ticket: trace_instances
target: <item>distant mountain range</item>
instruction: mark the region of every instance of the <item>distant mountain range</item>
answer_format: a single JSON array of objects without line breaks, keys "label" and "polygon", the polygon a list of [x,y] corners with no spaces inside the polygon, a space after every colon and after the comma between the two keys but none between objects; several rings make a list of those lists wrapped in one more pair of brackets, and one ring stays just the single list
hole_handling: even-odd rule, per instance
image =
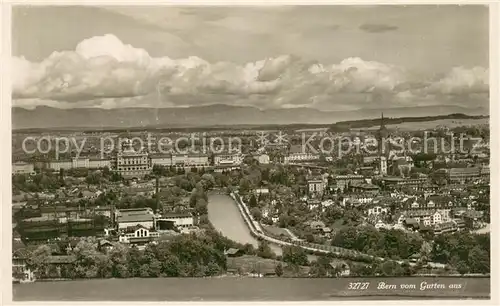
[{"label": "distant mountain range", "polygon": [[12,107],[12,129],[55,128],[65,128],[74,129],[89,128],[93,129],[108,128],[125,128],[148,127],[164,128],[245,125],[262,125],[313,124],[330,124],[340,121],[371,119],[378,118],[383,111],[385,117],[413,117],[445,115],[455,113],[460,113],[468,115],[489,115],[488,109],[482,108],[468,108],[447,105],[437,106],[395,108],[381,109],[368,109],[353,111],[322,111],[310,108],[276,109],[260,110],[253,107],[216,104],[207,106],[200,106],[185,108],[132,108],[110,109],[86,108],[61,109],[44,106],[40,106],[30,110],[18,107]]}]

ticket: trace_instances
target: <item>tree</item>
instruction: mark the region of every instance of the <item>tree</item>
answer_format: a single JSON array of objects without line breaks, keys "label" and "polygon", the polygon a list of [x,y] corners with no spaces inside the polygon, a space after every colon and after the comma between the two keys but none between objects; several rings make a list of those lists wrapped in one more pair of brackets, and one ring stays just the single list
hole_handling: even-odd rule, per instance
[{"label": "tree", "polygon": [[252,194],[249,201],[249,207],[252,208],[257,207],[258,205],[257,200],[254,194]]},{"label": "tree", "polygon": [[217,275],[220,273],[221,269],[219,265],[217,263],[213,262],[209,262],[206,270],[205,273],[206,276],[212,276]]},{"label": "tree", "polygon": [[248,179],[242,178],[240,181],[239,185],[239,189],[238,189],[240,194],[246,194],[250,189],[250,181]]},{"label": "tree", "polygon": [[308,265],[308,260],[307,255],[304,249],[301,248],[296,246],[285,246],[283,249],[283,261],[292,265],[303,266],[304,266]]},{"label": "tree", "polygon": [[123,178],[120,173],[119,173],[115,171],[114,170],[111,174],[110,180],[113,182],[118,182],[123,181]]},{"label": "tree", "polygon": [[47,274],[46,274],[48,266],[48,258],[51,254],[51,250],[49,246],[45,245],[41,245],[32,253],[28,260],[28,265],[38,276],[40,278],[46,277]]},{"label": "tree", "polygon": [[464,261],[459,261],[456,267],[457,272],[461,274],[462,275],[467,274],[469,271],[470,270],[466,262]]},{"label": "tree", "polygon": [[140,265],[141,253],[137,247],[135,246],[134,246],[129,249],[127,262],[128,262],[129,275],[132,277],[139,277],[140,275],[140,270],[141,266]]},{"label": "tree", "polygon": [[148,264],[142,264],[140,267],[139,272],[139,276],[143,278],[146,278],[150,276],[149,271],[150,269]]},{"label": "tree", "polygon": [[120,278],[127,278],[129,275],[127,264],[128,264],[128,248],[121,244],[122,243],[118,243],[113,245],[113,247],[111,251],[108,255],[111,261],[112,271],[112,276]]},{"label": "tree", "polygon": [[403,275],[406,276],[411,276],[413,273],[412,269],[408,261],[405,260],[401,265],[401,267],[403,270]]},{"label": "tree", "polygon": [[432,247],[429,242],[425,241],[422,244],[420,251],[421,255],[428,257],[432,251]]},{"label": "tree", "polygon": [[205,186],[207,190],[212,189],[216,184],[215,179],[213,175],[208,173],[204,173],[201,177],[202,181],[204,182],[204,186]]},{"label": "tree", "polygon": [[163,274],[169,277],[178,277],[180,274],[181,264],[179,259],[176,255],[169,254],[165,259],[162,264],[162,270]]},{"label": "tree", "polygon": [[311,265],[311,271],[310,273],[316,277],[323,277],[327,276],[329,270],[333,269],[330,265],[331,259],[331,257],[327,255],[320,255],[322,256],[318,256],[317,260],[313,261]]},{"label": "tree", "polygon": [[286,214],[281,214],[279,217],[279,227],[285,228],[288,227],[288,226],[290,222],[290,217]]},{"label": "tree", "polygon": [[103,278],[108,278],[112,276],[112,263],[109,257],[103,254],[96,254],[95,259],[95,265],[97,269],[97,271],[98,277]]},{"label": "tree", "polygon": [[153,258],[150,263],[149,265],[149,269],[148,273],[150,277],[159,277],[161,273],[162,267],[162,265],[160,261],[155,258]]},{"label": "tree", "polygon": [[198,199],[198,200],[196,204],[195,210],[198,215],[204,215],[208,214],[208,206],[207,202],[203,199]]},{"label": "tree", "polygon": [[243,245],[242,249],[245,254],[249,255],[253,255],[257,252],[256,251],[253,245],[249,243],[247,243]]},{"label": "tree", "polygon": [[100,184],[101,180],[100,174],[96,173],[98,172],[94,172],[89,174],[88,175],[86,178],[86,183],[92,185],[96,185]]},{"label": "tree", "polygon": [[[106,273],[105,268],[111,264],[106,262],[107,258],[102,258],[102,254],[97,251],[96,246],[95,239],[88,238],[86,239],[81,239],[72,251],[76,258],[75,267],[76,273],[78,277],[85,278],[94,278]],[[113,273],[110,269],[109,274]]]},{"label": "tree", "polygon": [[59,171],[59,179],[61,183],[62,186],[64,183],[64,170],[62,167]]},{"label": "tree", "polygon": [[405,274],[405,272],[404,268],[402,268],[400,264],[394,261],[386,261],[377,267],[377,272],[384,276],[401,276]]},{"label": "tree", "polygon": [[471,250],[469,251],[468,258],[468,266],[470,267],[470,271],[473,273],[489,273],[490,271],[490,257],[488,253],[477,246]]},{"label": "tree", "polygon": [[264,240],[260,240],[262,241],[259,241],[259,245],[257,251],[257,256],[264,258],[271,258],[269,259],[275,258],[275,254],[274,253],[271,249],[268,242]]},{"label": "tree", "polygon": [[278,263],[275,268],[275,272],[278,277],[281,277],[282,276],[284,271],[283,272],[283,267],[281,263]]},{"label": "tree", "polygon": [[262,217],[262,213],[259,208],[255,207],[252,207],[250,211],[253,217],[256,221],[260,221]]}]

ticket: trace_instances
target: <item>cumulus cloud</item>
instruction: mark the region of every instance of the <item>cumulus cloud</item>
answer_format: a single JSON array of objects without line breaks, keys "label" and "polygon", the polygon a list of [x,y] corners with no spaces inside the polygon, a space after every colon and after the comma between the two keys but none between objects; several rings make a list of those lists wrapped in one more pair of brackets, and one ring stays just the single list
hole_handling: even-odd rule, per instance
[{"label": "cumulus cloud", "polygon": [[469,69],[462,67],[455,67],[446,75],[438,81],[431,85],[428,90],[431,92],[438,93],[455,95],[464,94],[470,94],[487,93],[489,90],[489,70],[482,67],[476,67]]},{"label": "cumulus cloud", "polygon": [[416,101],[435,101],[448,96],[456,96],[473,95],[482,95],[488,91],[488,70],[480,67],[471,68],[457,67],[438,79],[418,77],[401,67],[373,61],[366,61],[356,57],[346,59],[337,64],[329,65],[304,60],[292,55],[283,55],[244,64],[225,62],[210,63],[201,58],[193,56],[182,59],[174,59],[167,57],[151,57],[147,51],[125,44],[112,34],[87,39],[79,43],[73,51],[55,52],[40,63],[33,63],[23,58],[13,57],[13,96],[18,106],[26,106],[41,102],[45,105],[64,107],[78,106],[111,108],[137,106],[156,107],[184,106],[222,103],[257,106],[263,108],[337,105],[339,109],[355,105],[377,104],[372,106],[382,106],[386,103],[410,105]]}]

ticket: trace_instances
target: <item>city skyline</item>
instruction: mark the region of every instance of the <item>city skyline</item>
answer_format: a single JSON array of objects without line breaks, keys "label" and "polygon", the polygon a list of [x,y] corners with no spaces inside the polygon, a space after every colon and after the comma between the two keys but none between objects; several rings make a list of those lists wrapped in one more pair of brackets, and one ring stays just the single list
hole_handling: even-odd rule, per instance
[{"label": "city skyline", "polygon": [[[488,60],[488,8],[484,6],[448,6],[401,6],[245,7],[80,7],[17,7],[13,9],[13,106],[31,108],[41,105],[64,108],[96,107],[110,109],[133,107],[165,108],[223,104],[235,106],[252,106],[263,109],[308,107],[326,111],[445,105],[488,108],[489,101]],[[421,13],[426,13],[426,23],[421,23]],[[88,19],[86,28],[78,25]]]},{"label": "city skyline", "polygon": [[11,280],[13,301],[273,301],[461,299],[493,300],[496,292],[491,290],[491,220],[491,179],[495,174],[495,142],[489,104],[489,9],[495,5],[442,5],[206,6],[12,6],[12,61],[6,72],[13,77],[10,131],[11,156],[5,159],[8,174],[6,204],[7,245],[11,239]]}]

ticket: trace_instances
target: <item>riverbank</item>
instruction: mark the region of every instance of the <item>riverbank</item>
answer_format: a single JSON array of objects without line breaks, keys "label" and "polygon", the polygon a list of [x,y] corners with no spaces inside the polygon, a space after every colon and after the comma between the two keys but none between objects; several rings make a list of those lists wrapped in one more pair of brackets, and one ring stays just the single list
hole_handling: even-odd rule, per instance
[{"label": "riverbank", "polygon": [[[216,230],[226,237],[236,242],[243,244],[252,244],[256,249],[258,246],[258,242],[257,238],[253,236],[242,215],[235,201],[229,196],[225,194],[219,194],[213,193],[208,195],[208,217],[210,222]],[[277,255],[281,255],[282,251],[281,247],[270,243],[271,250]]]},{"label": "riverbank", "polygon": [[[145,278],[80,280],[60,282],[38,282],[13,286],[13,301],[310,301],[354,299],[408,299],[443,298],[457,299],[462,298],[486,298],[490,296],[490,278],[439,278],[423,277],[381,278],[341,278],[337,279],[293,278],[275,278],[233,277],[224,277],[198,278]],[[376,288],[382,282],[388,284],[415,284],[416,290],[395,289],[391,290],[380,290]],[[436,283],[444,285],[447,289],[437,289],[419,290],[422,281],[429,284]],[[370,283],[366,290],[349,290],[349,283],[362,282]],[[461,288],[449,289],[450,284],[459,284]]]}]

